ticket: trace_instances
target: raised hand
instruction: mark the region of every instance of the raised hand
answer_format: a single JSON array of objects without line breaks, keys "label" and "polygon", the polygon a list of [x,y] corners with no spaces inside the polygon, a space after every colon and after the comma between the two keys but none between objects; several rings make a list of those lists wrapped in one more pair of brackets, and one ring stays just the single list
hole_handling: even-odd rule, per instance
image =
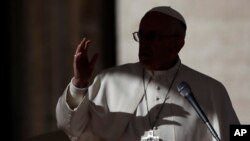
[{"label": "raised hand", "polygon": [[94,69],[94,67],[98,57],[98,56],[97,52],[91,59],[90,61],[88,58],[88,49],[90,45],[91,41],[85,38],[83,38],[79,45],[77,47],[74,57],[73,65],[74,73],[74,77],[72,82],[74,86],[79,87],[77,88],[82,88],[87,86],[92,76]]}]

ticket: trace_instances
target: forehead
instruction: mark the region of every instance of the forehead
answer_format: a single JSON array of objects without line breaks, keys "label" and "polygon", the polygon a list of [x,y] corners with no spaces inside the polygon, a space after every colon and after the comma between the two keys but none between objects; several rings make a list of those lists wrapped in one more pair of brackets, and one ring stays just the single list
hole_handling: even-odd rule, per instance
[{"label": "forehead", "polygon": [[178,21],[172,17],[169,16],[159,12],[157,12],[153,11],[155,12],[150,12],[145,15],[142,19],[140,25],[140,30],[146,31],[159,32],[168,32],[172,31],[174,27],[178,24]]}]

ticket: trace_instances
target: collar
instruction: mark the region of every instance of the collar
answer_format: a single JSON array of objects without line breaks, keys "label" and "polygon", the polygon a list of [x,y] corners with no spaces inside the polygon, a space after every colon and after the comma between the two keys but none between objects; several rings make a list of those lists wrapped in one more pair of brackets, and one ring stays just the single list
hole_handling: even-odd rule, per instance
[{"label": "collar", "polygon": [[181,64],[181,60],[179,58],[178,60],[174,66],[166,70],[162,70],[158,71],[160,70],[154,71],[143,68],[145,69],[145,72],[146,76],[151,77],[156,80],[160,80],[165,78],[167,79],[171,79],[175,74],[178,70]]}]

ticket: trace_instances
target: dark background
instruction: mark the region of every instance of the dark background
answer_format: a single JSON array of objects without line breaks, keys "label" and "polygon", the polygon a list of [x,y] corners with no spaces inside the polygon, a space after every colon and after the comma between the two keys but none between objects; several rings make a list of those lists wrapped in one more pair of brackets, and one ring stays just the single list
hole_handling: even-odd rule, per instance
[{"label": "dark background", "polygon": [[10,28],[9,23],[10,25],[10,14],[9,12],[10,2],[6,0],[1,4],[1,10],[2,8],[1,15],[2,18],[1,23],[2,30],[1,34],[1,72],[2,76],[1,83],[1,109],[2,132],[1,133],[2,137],[7,137],[9,141],[10,140],[13,140],[12,134],[13,135],[12,129],[13,125],[13,118],[11,108],[11,98],[9,90],[10,90]]},{"label": "dark background", "polygon": [[77,45],[83,37],[88,37],[93,41],[90,52],[90,56],[99,51],[100,55],[96,67],[96,73],[106,68],[112,67],[116,65],[116,52],[115,48],[116,44],[115,32],[115,0],[78,0],[74,1],[64,0],[6,0],[3,6],[5,18],[3,21],[4,25],[3,30],[2,54],[1,57],[4,80],[3,79],[2,98],[2,115],[5,117],[3,121],[6,126],[4,129],[4,136],[13,140],[24,140],[39,135],[52,132],[57,130],[55,116],[55,109],[57,100],[62,93],[64,89],[69,83],[72,76],[72,64],[74,52]]}]

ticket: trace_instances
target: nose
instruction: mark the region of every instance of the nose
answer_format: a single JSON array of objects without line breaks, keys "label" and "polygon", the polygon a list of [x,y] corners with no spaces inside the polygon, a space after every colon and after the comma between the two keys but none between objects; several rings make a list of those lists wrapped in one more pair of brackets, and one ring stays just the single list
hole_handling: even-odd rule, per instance
[{"label": "nose", "polygon": [[154,47],[155,41],[153,40],[141,40],[139,43],[139,48],[146,48],[144,49],[148,48],[146,49],[152,49],[153,45]]}]

